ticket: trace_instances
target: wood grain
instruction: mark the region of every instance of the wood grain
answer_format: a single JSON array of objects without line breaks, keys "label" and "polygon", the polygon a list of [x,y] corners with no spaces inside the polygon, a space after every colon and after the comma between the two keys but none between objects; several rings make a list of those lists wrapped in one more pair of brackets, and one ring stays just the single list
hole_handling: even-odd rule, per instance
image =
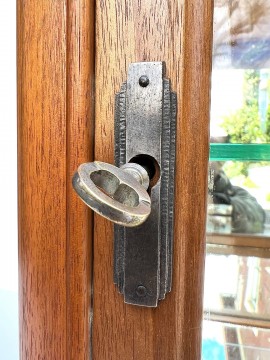
[{"label": "wood grain", "polygon": [[212,23],[212,0],[150,0],[146,1],[130,0],[109,1],[99,0],[95,2],[97,7],[96,70],[96,92],[95,159],[113,163],[114,94],[119,90],[122,83],[126,78],[128,63],[136,61],[166,61],[167,75],[172,80],[172,89],[176,91],[178,96],[178,118],[175,214],[175,237],[173,286],[172,291],[157,309],[141,308],[124,304],[113,283],[113,258],[112,247],[113,241],[112,224],[98,216],[95,217],[94,248],[94,310],[93,333],[93,359],[165,359],[182,359],[189,360],[200,359],[201,343],[202,301],[205,242],[205,219],[207,180],[209,105]]},{"label": "wood grain", "polygon": [[68,139],[67,166],[67,226],[68,230],[67,243],[67,270],[68,274],[67,285],[67,318],[68,342],[67,355],[69,359],[89,359],[91,348],[90,340],[91,294],[91,287],[93,218],[89,213],[88,209],[78,197],[72,188],[71,179],[79,164],[93,160],[94,138],[94,62],[95,56],[94,51],[95,35],[94,0],[68,0],[67,23],[67,62],[68,66],[67,73],[67,107],[68,111],[67,122]]},{"label": "wood grain", "polygon": [[93,2],[89,0],[66,0],[52,1],[17,0],[18,35],[18,161],[19,183],[19,264],[20,310],[20,359],[88,359],[90,344],[90,257],[92,224],[89,214],[80,200],[76,198],[71,188],[71,177],[78,164],[92,159],[93,139],[93,105],[94,39],[94,15]]}]

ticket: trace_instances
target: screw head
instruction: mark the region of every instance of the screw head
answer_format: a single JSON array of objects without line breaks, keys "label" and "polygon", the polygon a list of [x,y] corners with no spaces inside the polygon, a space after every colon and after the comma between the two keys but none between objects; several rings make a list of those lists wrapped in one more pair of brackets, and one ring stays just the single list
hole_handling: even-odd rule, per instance
[{"label": "screw head", "polygon": [[139,79],[139,82],[140,86],[145,87],[147,87],[149,83],[149,79],[146,75],[142,75]]},{"label": "screw head", "polygon": [[147,290],[144,286],[140,285],[139,285],[136,290],[136,292],[137,296],[141,297],[145,297],[147,293]]}]

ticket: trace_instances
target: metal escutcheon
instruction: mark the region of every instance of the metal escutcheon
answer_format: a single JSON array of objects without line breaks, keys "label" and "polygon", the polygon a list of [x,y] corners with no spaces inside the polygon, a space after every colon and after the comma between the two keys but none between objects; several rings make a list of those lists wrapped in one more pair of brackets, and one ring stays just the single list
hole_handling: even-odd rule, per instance
[{"label": "metal escutcheon", "polygon": [[174,231],[174,180],[176,137],[176,120],[177,102],[176,95],[171,89],[170,80],[164,78],[165,66],[164,62],[142,62],[129,64],[127,80],[122,85],[115,98],[115,127],[114,140],[115,166],[99,161],[83,164],[79,168],[73,179],[73,187],[84,202],[91,208],[99,214],[115,223],[113,244],[114,250],[114,274],[113,279],[119,291],[123,295],[125,303],[139,306],[156,307],[159,301],[165,298],[166,294],[171,291],[172,275]]},{"label": "metal escutcheon", "polygon": [[99,214],[117,224],[129,227],[137,226],[143,223],[148,217],[151,211],[151,200],[146,190],[149,185],[149,178],[146,170],[141,166],[137,164],[125,164],[120,168],[104,162],[94,161],[95,162],[81,164],[78,169],[73,178],[73,186],[80,198],[92,209]]}]

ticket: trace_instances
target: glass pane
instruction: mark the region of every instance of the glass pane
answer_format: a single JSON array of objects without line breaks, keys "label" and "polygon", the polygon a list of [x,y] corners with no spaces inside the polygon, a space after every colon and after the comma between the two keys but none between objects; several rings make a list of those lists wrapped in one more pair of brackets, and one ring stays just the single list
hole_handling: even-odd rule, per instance
[{"label": "glass pane", "polygon": [[270,2],[266,0],[259,1],[251,0],[215,0],[213,62],[211,97],[210,132],[211,138],[208,191],[207,244],[204,302],[205,318],[203,330],[202,359],[207,360],[263,360],[270,359],[270,199],[270,20]]},{"label": "glass pane", "polygon": [[269,100],[270,88],[270,2],[266,0],[262,1],[248,0],[215,0],[214,25],[213,68],[212,79],[211,108],[211,136],[213,141],[218,142],[241,143],[270,143],[270,104]]},{"label": "glass pane", "polygon": [[202,358],[202,360],[270,360],[270,330],[233,325],[210,321],[204,321],[203,326]]},{"label": "glass pane", "polygon": [[209,183],[208,187],[209,191],[208,204],[207,230],[208,234],[214,233],[233,234],[231,233],[254,234],[266,236],[270,236],[270,162],[262,161],[259,162],[247,161],[242,162],[238,161],[228,161],[224,162],[218,161],[209,163]]},{"label": "glass pane", "polygon": [[216,313],[228,316],[237,316],[242,317],[252,320],[257,319],[270,320],[270,258],[265,258],[230,255],[217,255],[208,253],[206,259],[205,279],[204,300],[204,308],[207,313],[212,314]]}]

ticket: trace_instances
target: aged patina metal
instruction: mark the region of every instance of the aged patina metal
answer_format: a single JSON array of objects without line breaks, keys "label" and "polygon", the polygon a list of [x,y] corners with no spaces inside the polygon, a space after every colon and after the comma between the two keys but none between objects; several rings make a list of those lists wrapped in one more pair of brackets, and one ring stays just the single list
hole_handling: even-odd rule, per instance
[{"label": "aged patina metal", "polygon": [[145,189],[148,188],[149,180],[146,170],[138,164],[130,164],[123,166],[121,170],[117,167],[103,162],[95,161],[96,162],[81,164],[73,178],[73,187],[84,202],[92,209],[104,217],[116,223],[129,227],[137,226],[144,222],[150,214],[151,208],[151,204],[149,196]]},{"label": "aged patina metal", "polygon": [[152,307],[156,307],[159,300],[164,299],[167,292],[171,291],[172,273],[173,235],[174,213],[174,182],[176,118],[176,94],[170,91],[170,81],[164,78],[165,65],[161,62],[142,62],[129,65],[128,79],[122,86],[120,92],[116,94],[115,115],[115,160],[116,166],[97,161],[80,165],[73,178],[73,187],[85,203],[95,211],[115,223],[114,242],[114,281],[117,285],[119,290],[124,296],[124,301],[129,304]]},{"label": "aged patina metal", "polygon": [[166,293],[171,290],[172,270],[173,226],[174,175],[175,157],[176,94],[170,91],[170,81],[163,78],[165,67],[164,63],[158,62],[142,62],[129,65],[127,82],[123,84],[120,91],[116,96],[115,127],[115,160],[117,167],[140,158],[140,165],[147,167],[147,161],[143,160],[151,158],[156,165],[156,172],[160,172],[154,176],[155,181],[150,181],[149,193],[151,198],[151,213],[144,223],[134,228],[126,228],[115,224],[114,247],[114,280],[124,297],[125,302],[130,304],[153,307],[157,306],[159,300],[164,298]]}]

